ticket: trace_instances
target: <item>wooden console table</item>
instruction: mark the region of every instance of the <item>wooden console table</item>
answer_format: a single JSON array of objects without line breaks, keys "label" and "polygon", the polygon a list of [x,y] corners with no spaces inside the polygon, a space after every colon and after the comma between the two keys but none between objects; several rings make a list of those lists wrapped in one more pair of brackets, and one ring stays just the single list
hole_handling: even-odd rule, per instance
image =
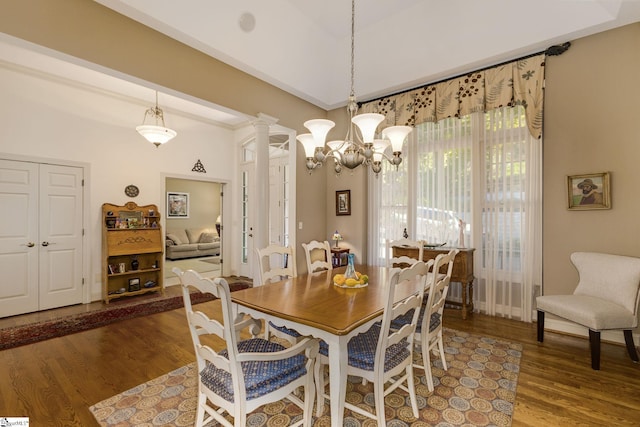
[{"label": "wooden console table", "polygon": [[332,259],[332,264],[334,268],[337,267],[346,266],[348,262],[347,256],[350,252],[350,248],[331,247]]},{"label": "wooden console table", "polygon": [[[461,308],[463,320],[467,318],[467,313],[473,312],[473,292],[474,270],[473,260],[474,248],[457,248],[459,251],[454,260],[451,282],[457,282],[461,284],[462,290],[462,302],[452,301],[446,301],[447,304],[457,306]],[[435,248],[429,247],[425,247],[423,251],[423,259],[425,262],[436,257],[440,254],[445,254],[454,248],[448,247],[439,247]],[[417,254],[417,249],[393,247],[394,256],[407,255],[415,258]]]}]

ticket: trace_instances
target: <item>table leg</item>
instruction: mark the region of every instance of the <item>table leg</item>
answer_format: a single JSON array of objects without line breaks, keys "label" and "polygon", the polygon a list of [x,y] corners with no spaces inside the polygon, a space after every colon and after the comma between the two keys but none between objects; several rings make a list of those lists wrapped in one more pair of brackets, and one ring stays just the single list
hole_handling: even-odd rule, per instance
[{"label": "table leg", "polygon": [[470,312],[473,312],[474,308],[473,297],[473,286],[474,280],[473,276],[471,280],[469,283],[469,296]]},{"label": "table leg", "polygon": [[462,319],[466,321],[467,315],[467,290],[468,282],[461,282],[462,294]]},{"label": "table leg", "polygon": [[331,426],[336,427],[343,427],[344,405],[346,394],[346,388],[348,355],[347,350],[348,339],[343,336],[338,336],[336,341],[329,343],[329,367],[330,389],[330,404]]}]

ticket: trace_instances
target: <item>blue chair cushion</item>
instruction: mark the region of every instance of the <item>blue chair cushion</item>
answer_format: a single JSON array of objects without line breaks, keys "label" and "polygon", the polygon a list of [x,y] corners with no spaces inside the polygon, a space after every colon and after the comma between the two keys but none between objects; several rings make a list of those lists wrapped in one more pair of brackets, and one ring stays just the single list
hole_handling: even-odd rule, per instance
[{"label": "blue chair cushion", "polygon": [[275,325],[271,322],[269,322],[270,327],[286,334],[295,338],[297,338],[301,336],[301,334],[294,330],[286,327],[284,326],[277,326]]},{"label": "blue chair cushion", "polygon": [[[361,369],[371,371],[374,369],[375,355],[381,328],[379,323],[376,323],[367,331],[352,338],[348,344],[348,365]],[[385,355],[385,372],[396,366],[410,356],[410,352],[406,340],[404,340],[387,348]],[[328,346],[325,341],[320,341],[320,348],[319,352],[328,357]]]},{"label": "blue chair cushion", "polygon": [[[398,317],[391,322],[391,327],[394,329],[399,329],[403,326],[411,323],[413,315],[413,309],[403,315]],[[437,328],[440,323],[441,319],[441,314],[436,312],[431,315],[430,323],[429,328],[429,332],[433,332]],[[421,333],[422,324],[426,310],[426,305],[423,305],[419,315],[418,322],[416,329],[416,333]]]},{"label": "blue chair cushion", "polygon": [[[245,383],[247,400],[251,400],[269,393],[301,377],[306,374],[306,358],[300,354],[285,359],[272,361],[249,361],[241,363]],[[233,387],[231,373],[216,367],[209,363],[200,374],[201,381],[208,388],[229,402],[234,402]],[[286,349],[282,345],[259,338],[255,338],[238,342],[239,353],[275,352]],[[228,352],[226,349],[218,353],[228,359]]]}]

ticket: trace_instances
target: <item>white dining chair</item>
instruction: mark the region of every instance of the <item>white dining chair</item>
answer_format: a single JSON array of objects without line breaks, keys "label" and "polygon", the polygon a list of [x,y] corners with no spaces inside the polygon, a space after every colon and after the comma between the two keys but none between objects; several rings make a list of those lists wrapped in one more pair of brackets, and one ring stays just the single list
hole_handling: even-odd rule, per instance
[{"label": "white dining chair", "polygon": [[[292,247],[271,244],[265,248],[256,248],[256,253],[258,261],[260,277],[259,284],[264,285],[273,282],[295,277],[297,276],[296,269],[295,253]],[[293,344],[295,344],[301,336],[298,332],[284,326],[278,326],[270,322],[265,322],[265,338],[268,339],[273,335],[286,340]]]},{"label": "white dining chair", "polygon": [[317,271],[332,271],[333,269],[331,254],[331,248],[328,241],[320,242],[313,239],[311,242],[302,244],[305,254],[308,273],[313,273]]},{"label": "white dining chair", "polygon": [[[318,340],[307,337],[289,348],[261,338],[240,340],[238,329],[241,325],[234,323],[229,286],[224,278],[206,279],[191,269],[184,272],[174,267],[173,272],[180,278],[187,319],[196,355],[198,374],[198,396],[195,426],[200,427],[215,421],[227,427],[246,426],[247,414],[268,403],[280,401],[285,397],[303,410],[303,418],[293,425],[311,427],[312,414],[315,391],[313,380],[314,366],[318,350]],[[223,322],[212,319],[202,312],[193,310],[188,287],[193,287],[204,293],[209,293],[221,300]],[[226,342],[226,348],[218,353],[200,340],[202,335],[214,335]],[[301,386],[303,390],[304,401],[295,394]],[[233,424],[228,421],[225,415],[234,417]],[[245,318],[244,322],[253,323],[253,319]]]},{"label": "white dining chair", "polygon": [[264,248],[256,248],[256,253],[258,261],[260,277],[259,284],[262,285],[275,281],[279,281],[288,278],[297,277],[296,267],[295,252],[293,248],[289,246],[284,246],[272,244]]},{"label": "white dining chair", "polygon": [[[386,427],[384,397],[398,387],[408,393],[414,417],[418,417],[418,412],[413,371],[413,357],[415,330],[425,291],[428,268],[424,262],[420,261],[405,269],[392,269],[385,290],[385,305],[381,321],[374,324],[369,330],[354,337],[348,342],[348,362],[346,369],[348,375],[357,376],[374,384],[374,414],[360,407],[345,401],[344,406],[354,412],[376,420],[379,427]],[[325,399],[331,399],[325,392],[324,365],[328,364],[328,345],[321,340],[319,357],[316,365],[317,407],[316,415],[321,416]],[[417,291],[397,302],[397,291],[416,279],[419,283]],[[395,318],[411,315],[412,321],[396,329],[391,328],[391,323]],[[391,384],[385,389],[386,382]]]},{"label": "white dining chair", "polygon": [[[444,371],[448,370],[445,355],[443,335],[443,312],[453,269],[454,260],[459,249],[453,249],[446,254],[439,254],[435,259],[429,261],[431,271],[428,276],[426,291],[427,295],[421,309],[415,333],[415,342],[421,349],[423,365],[414,364],[415,368],[422,369],[426,375],[428,390],[434,392],[434,385],[431,360],[431,353],[437,348]],[[398,328],[412,320],[406,316],[396,319],[392,324],[392,328]],[[441,273],[444,268],[445,272]]]},{"label": "white dining chair", "polygon": [[[419,261],[423,261],[424,242],[420,240],[412,240],[404,238],[405,239],[393,240],[386,239],[386,248],[385,252],[386,264],[387,268],[409,266]],[[414,249],[417,251],[415,257],[413,257],[406,255],[394,255],[394,247],[406,249]]]}]

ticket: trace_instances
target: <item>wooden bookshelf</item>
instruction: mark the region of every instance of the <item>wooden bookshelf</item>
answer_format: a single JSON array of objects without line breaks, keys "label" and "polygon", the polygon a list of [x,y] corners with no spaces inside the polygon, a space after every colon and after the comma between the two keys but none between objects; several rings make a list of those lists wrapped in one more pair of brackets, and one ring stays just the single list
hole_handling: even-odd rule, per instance
[{"label": "wooden bookshelf", "polygon": [[102,227],[103,231],[102,246],[102,267],[103,299],[107,304],[113,299],[153,292],[159,292],[164,293],[162,263],[163,254],[162,235],[159,212],[156,205],[139,206],[132,201],[122,206],[106,203],[102,205]]}]

